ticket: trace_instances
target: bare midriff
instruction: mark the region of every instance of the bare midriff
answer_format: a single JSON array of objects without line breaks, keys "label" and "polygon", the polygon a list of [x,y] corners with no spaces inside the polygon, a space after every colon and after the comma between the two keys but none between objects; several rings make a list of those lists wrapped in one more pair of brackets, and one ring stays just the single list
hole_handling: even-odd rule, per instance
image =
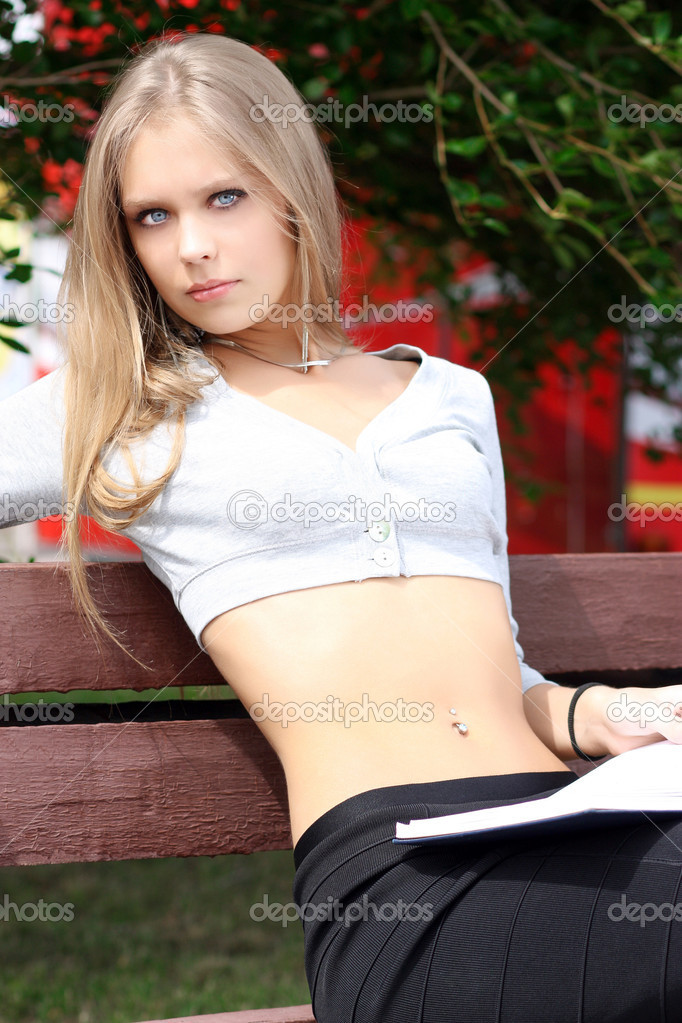
[{"label": "bare midriff", "polygon": [[[293,842],[322,813],[351,795],[377,787],[484,775],[569,770],[532,731],[523,711],[520,672],[502,589],[497,583],[465,577],[413,576],[333,584],[264,598],[219,615],[203,630],[202,639],[216,665],[278,755],[286,775]],[[456,720],[469,726],[466,735],[453,726]]]},{"label": "bare midriff", "polygon": [[[400,576],[330,584],[264,597],[216,616],[202,631],[201,642],[280,759],[286,776],[293,843],[324,812],[352,795],[378,787],[487,775],[570,770],[538,737],[525,719],[519,667],[502,587],[496,582],[457,576]],[[311,379],[244,357],[230,363],[229,384],[334,436],[353,450],[356,435],[382,408],[401,394],[418,365],[360,355],[331,364]],[[466,723],[468,731],[462,735],[453,722]]]}]

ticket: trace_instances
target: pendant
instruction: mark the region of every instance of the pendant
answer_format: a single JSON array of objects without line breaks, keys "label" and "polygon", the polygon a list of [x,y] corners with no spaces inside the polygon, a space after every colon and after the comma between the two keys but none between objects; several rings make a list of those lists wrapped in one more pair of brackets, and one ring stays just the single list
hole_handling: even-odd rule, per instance
[{"label": "pendant", "polygon": [[[464,735],[468,733],[468,727],[465,723],[459,722],[452,722],[453,726],[457,728],[460,734]],[[450,713],[454,715],[458,712],[454,708],[450,708]]]}]

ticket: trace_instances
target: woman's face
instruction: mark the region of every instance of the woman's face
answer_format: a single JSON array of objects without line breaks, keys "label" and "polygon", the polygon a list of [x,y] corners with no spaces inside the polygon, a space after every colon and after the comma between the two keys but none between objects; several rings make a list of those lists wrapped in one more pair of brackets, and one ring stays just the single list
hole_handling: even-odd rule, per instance
[{"label": "woman's face", "polygon": [[[295,259],[295,242],[284,233],[284,223],[249,193],[253,181],[206,142],[185,117],[174,118],[172,122],[144,129],[131,147],[123,170],[121,202],[130,239],[140,262],[165,303],[187,321],[211,334],[278,340],[284,338],[281,321],[262,322],[264,305],[287,304]],[[224,285],[190,293],[192,286],[218,283]],[[277,195],[279,209],[284,212],[283,200]]]}]

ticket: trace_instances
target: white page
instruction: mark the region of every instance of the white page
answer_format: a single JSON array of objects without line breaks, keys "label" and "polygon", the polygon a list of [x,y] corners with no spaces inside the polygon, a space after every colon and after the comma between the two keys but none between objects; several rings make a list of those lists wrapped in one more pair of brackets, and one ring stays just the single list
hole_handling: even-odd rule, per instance
[{"label": "white page", "polygon": [[500,806],[396,824],[396,838],[403,839],[472,833],[476,831],[559,818],[591,810],[637,810],[682,811],[682,745],[663,739],[616,756],[547,797]]}]

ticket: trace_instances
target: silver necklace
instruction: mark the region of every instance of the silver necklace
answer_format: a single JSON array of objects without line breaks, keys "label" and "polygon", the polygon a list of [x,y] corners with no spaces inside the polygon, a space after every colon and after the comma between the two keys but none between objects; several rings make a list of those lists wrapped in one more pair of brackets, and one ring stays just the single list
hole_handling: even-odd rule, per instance
[{"label": "silver necklace", "polygon": [[339,358],[343,357],[342,354],[335,355],[328,359],[324,360],[308,360],[308,327],[304,324],[302,344],[302,362],[294,364],[287,364],[268,359],[255,353],[234,341],[230,341],[211,335],[206,335],[205,339],[209,339],[217,342],[222,345],[235,348],[247,354],[274,365],[280,366],[284,368],[302,368],[304,373],[307,373],[309,367],[317,365],[327,365]]}]

